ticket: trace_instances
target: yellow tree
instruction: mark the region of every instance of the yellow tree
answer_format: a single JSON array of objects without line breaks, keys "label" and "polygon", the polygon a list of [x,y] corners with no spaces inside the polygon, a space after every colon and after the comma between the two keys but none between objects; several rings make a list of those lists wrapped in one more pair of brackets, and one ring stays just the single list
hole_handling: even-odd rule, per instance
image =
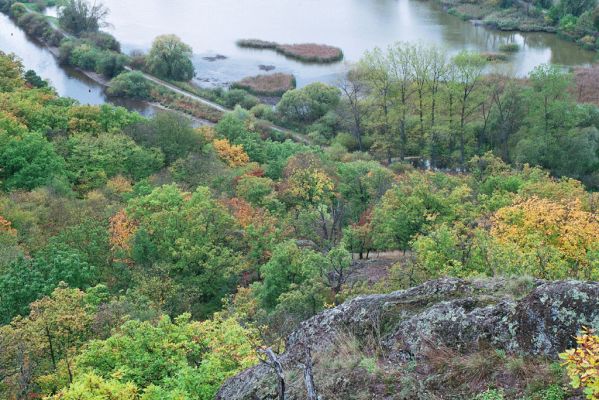
[{"label": "yellow tree", "polygon": [[491,235],[502,243],[516,245],[524,254],[534,256],[537,261],[538,273],[541,277],[557,279],[571,277],[586,279],[599,279],[599,269],[597,263],[597,258],[599,250],[599,220],[596,214],[584,210],[579,199],[565,204],[535,197],[531,197],[507,207],[499,209],[492,218],[492,224]]},{"label": "yellow tree", "polygon": [[123,208],[119,212],[110,218],[109,225],[110,241],[112,252],[124,252],[128,254],[131,247],[130,242],[138,228],[138,223],[129,217]]},{"label": "yellow tree", "polygon": [[237,167],[246,165],[249,161],[249,157],[244,150],[243,145],[233,145],[226,139],[218,139],[213,141],[213,145],[219,157],[231,167]]}]

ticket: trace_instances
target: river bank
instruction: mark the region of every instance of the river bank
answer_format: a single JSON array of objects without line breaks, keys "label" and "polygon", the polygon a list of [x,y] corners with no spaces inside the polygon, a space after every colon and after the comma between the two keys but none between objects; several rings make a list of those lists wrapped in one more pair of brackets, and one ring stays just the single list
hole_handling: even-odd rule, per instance
[{"label": "river bank", "polygon": [[539,32],[554,34],[561,39],[569,42],[573,42],[584,49],[590,51],[599,51],[599,31],[589,9],[577,17],[559,10],[559,3],[548,8],[543,8],[522,0],[482,1],[475,3],[468,0],[433,0],[438,4],[449,14],[456,16],[462,19],[487,28],[508,32]]}]

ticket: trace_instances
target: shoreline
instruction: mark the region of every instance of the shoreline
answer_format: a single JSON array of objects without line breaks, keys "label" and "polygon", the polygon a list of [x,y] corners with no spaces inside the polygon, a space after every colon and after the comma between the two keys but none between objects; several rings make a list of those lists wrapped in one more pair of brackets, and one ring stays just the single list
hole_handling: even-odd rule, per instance
[{"label": "shoreline", "polygon": [[597,42],[593,45],[585,44],[583,38],[577,39],[575,35],[561,30],[557,22],[553,25],[546,21],[549,10],[544,9],[538,10],[531,5],[521,0],[514,0],[511,7],[503,8],[496,6],[491,7],[484,4],[478,4],[461,1],[452,2],[451,0],[432,0],[432,2],[440,7],[444,13],[454,16],[460,19],[493,31],[502,32],[510,32],[522,34],[531,33],[544,33],[554,35],[561,41],[574,44],[578,47],[586,51],[599,54],[599,32],[595,32]]}]

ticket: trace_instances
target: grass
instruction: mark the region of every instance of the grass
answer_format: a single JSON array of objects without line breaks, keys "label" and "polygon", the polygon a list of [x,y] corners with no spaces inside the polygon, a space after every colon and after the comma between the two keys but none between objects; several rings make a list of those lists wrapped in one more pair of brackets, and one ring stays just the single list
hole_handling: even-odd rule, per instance
[{"label": "grass", "polygon": [[480,53],[480,55],[490,62],[501,62],[506,61],[508,60],[508,56],[504,53],[498,52],[484,52]]},{"label": "grass", "polygon": [[233,84],[232,87],[245,90],[255,95],[272,96],[281,96],[286,92],[295,88],[296,86],[296,81],[294,76],[290,74],[278,73],[263,75],[259,75],[245,78],[240,81]]},{"label": "grass", "polygon": [[504,44],[501,44],[499,47],[499,51],[503,52],[510,53],[518,52],[520,49],[520,45],[516,43],[508,43]]},{"label": "grass", "polygon": [[343,58],[343,53],[341,49],[337,47],[327,45],[311,43],[295,44],[281,44],[274,42],[255,39],[242,39],[237,42],[238,46],[243,48],[266,49],[270,49],[290,58],[305,62],[324,63],[340,62]]},{"label": "grass", "polygon": [[151,94],[151,98],[163,106],[192,116],[196,118],[207,120],[216,123],[222,118],[223,113],[205,104],[193,100],[187,97],[178,94],[169,90],[156,85],[155,84]]}]

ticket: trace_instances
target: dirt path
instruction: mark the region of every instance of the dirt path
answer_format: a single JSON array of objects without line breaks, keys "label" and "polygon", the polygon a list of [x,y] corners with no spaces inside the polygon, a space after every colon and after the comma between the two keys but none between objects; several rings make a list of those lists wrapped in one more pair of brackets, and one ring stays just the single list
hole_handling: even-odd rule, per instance
[{"label": "dirt path", "polygon": [[[174,92],[181,95],[208,106],[221,112],[230,112],[232,110],[192,93],[182,89],[172,84],[154,76],[138,70],[134,70],[143,74],[145,78]],[[264,123],[269,129],[286,134],[292,137],[295,141],[309,145],[312,143],[307,137],[298,133],[271,123],[269,122]],[[126,70],[131,71],[135,71],[129,67],[125,67]]]}]

